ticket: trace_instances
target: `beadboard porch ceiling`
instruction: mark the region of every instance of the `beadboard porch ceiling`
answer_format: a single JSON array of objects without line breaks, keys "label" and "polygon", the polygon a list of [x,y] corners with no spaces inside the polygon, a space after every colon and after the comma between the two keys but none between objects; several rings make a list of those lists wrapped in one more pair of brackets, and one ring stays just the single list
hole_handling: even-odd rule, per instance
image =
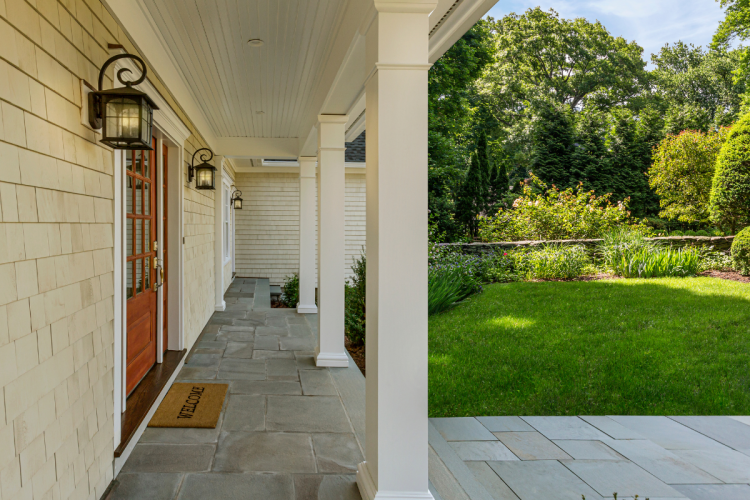
[{"label": "beadboard porch ceiling", "polygon": [[[358,29],[373,11],[373,0],[108,0],[110,10],[126,28],[137,46],[186,111],[209,144],[219,154],[231,157],[296,157],[302,154],[314,154],[315,141],[311,141],[318,114],[349,114],[353,123],[361,114],[364,81],[366,77],[364,40]],[[434,61],[484,14],[497,0],[438,0],[438,6],[430,17],[430,58]],[[252,39],[262,39],[263,45],[256,48],[247,42]]]}]

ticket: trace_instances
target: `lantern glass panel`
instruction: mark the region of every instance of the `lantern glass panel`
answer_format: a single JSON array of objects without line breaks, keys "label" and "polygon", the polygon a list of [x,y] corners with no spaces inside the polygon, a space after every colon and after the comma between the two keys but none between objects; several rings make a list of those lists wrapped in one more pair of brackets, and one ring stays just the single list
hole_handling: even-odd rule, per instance
[{"label": "lantern glass panel", "polygon": [[141,99],[134,99],[126,97],[116,97],[106,101],[104,123],[104,137],[108,139],[120,139],[126,142],[130,142],[139,138],[141,133],[140,128],[141,121],[140,112],[140,103]]},{"label": "lantern glass panel", "polygon": [[242,200],[241,198],[237,198],[235,199],[234,200],[234,208],[237,209],[242,209]]},{"label": "lantern glass panel", "polygon": [[141,141],[145,144],[150,144],[152,132],[151,131],[153,110],[149,105],[146,99],[142,99],[141,108]]},{"label": "lantern glass panel", "polygon": [[212,168],[200,167],[196,167],[196,187],[200,189],[213,189],[214,185],[214,171]]}]

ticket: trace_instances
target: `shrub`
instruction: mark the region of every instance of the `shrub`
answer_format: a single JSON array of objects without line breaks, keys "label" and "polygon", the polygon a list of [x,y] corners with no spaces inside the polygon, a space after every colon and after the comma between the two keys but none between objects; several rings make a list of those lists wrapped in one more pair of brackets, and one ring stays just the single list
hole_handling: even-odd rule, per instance
[{"label": "shrub", "polygon": [[732,270],[733,266],[732,256],[724,252],[714,250],[711,248],[700,247],[700,251],[699,272],[711,270],[725,271]]},{"label": "shrub", "polygon": [[709,232],[705,230],[700,230],[695,232],[695,236],[707,237],[710,236]]},{"label": "shrub", "polygon": [[666,247],[644,247],[627,255],[614,265],[616,273],[627,278],[679,277],[693,276],[699,272],[699,250],[692,248],[673,249]]},{"label": "shrub", "polygon": [[684,234],[682,231],[678,230],[674,231],[673,230],[670,234],[670,236],[684,236]]},{"label": "shrub", "polygon": [[519,253],[517,260],[517,266],[527,279],[570,279],[584,275],[591,262],[583,246],[546,245],[540,249],[535,249],[526,253]]},{"label": "shrub", "polygon": [[684,236],[696,236],[696,232],[691,230],[689,230],[684,232]]},{"label": "shrub", "polygon": [[617,266],[624,261],[628,261],[633,255],[639,252],[643,249],[652,249],[655,245],[647,240],[645,234],[641,231],[633,230],[629,228],[616,228],[603,235],[603,241],[599,248],[599,252],[606,267],[613,271],[617,274],[621,274]]},{"label": "shrub", "polygon": [[731,251],[734,268],[743,275],[750,275],[750,226],[741,231],[736,235],[732,244]]},{"label": "shrub", "polygon": [[438,266],[430,268],[428,275],[428,315],[432,315],[448,309],[454,304],[481,290],[481,286],[476,279],[467,275],[460,267],[447,267]]},{"label": "shrub", "polygon": [[705,133],[699,131],[687,130],[677,135],[670,135],[663,139],[654,150],[653,163],[648,172],[649,184],[660,198],[660,217],[687,222],[707,221],[709,214],[708,205],[717,156],[728,133],[729,128],[722,128],[717,131]]},{"label": "shrub", "polygon": [[750,218],[750,114],[746,114],[734,125],[723,146],[718,157],[710,197],[710,210],[711,218],[722,226],[731,228],[732,234],[746,221]]},{"label": "shrub", "polygon": [[352,266],[353,276],[350,284],[348,280],[345,285],[345,334],[354,345],[364,345],[366,336],[366,258],[363,253],[359,259],[355,260]]},{"label": "shrub", "polygon": [[284,292],[280,300],[288,307],[292,308],[296,307],[299,301],[299,277],[297,273],[286,277],[283,288]]},{"label": "shrub", "polygon": [[597,197],[593,191],[585,192],[580,183],[575,191],[571,189],[561,191],[555,187],[549,188],[532,173],[532,180],[536,189],[526,184],[522,196],[516,199],[511,210],[500,210],[496,215],[481,218],[479,224],[479,235],[483,241],[507,241],[597,238],[610,229],[627,223],[630,218],[626,200],[615,205],[610,202],[610,194]]}]

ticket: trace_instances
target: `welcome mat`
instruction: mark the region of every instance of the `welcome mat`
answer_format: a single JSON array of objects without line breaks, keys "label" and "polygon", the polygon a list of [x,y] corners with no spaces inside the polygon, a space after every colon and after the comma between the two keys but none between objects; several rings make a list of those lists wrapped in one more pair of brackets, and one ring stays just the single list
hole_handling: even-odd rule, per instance
[{"label": "welcome mat", "polygon": [[197,428],[215,428],[217,424],[229,384],[222,384],[208,383],[204,384],[188,383],[174,383],[157,410],[149,423],[148,427]]}]

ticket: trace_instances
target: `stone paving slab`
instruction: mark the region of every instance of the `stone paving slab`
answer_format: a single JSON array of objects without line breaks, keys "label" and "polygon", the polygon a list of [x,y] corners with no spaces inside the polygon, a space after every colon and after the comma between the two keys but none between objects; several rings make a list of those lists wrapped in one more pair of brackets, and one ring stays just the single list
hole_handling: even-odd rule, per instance
[{"label": "stone paving slab", "polygon": [[147,498],[153,500],[170,500],[174,499],[183,480],[183,474],[179,473],[122,473],[117,478],[117,483],[112,492],[111,500],[141,500]]},{"label": "stone paving slab", "polygon": [[720,416],[674,416],[670,418],[720,443],[737,450],[750,449],[750,426],[728,417]]},{"label": "stone paving slab", "polygon": [[356,476],[352,475],[317,475],[313,476],[301,475],[294,475],[294,483],[296,495],[296,500],[360,500],[360,496],[358,488],[356,484]]},{"label": "stone paving slab", "polygon": [[231,394],[225,411],[222,431],[261,431],[265,430],[265,397],[261,395],[253,395]]},{"label": "stone paving slab", "polygon": [[491,432],[513,432],[534,431],[536,430],[518,416],[497,416],[495,417],[476,417],[477,420]]},{"label": "stone paving slab", "polygon": [[637,432],[647,439],[668,450],[723,449],[723,445],[665,416],[611,416],[609,417],[624,426]]},{"label": "stone paving slab", "polygon": [[267,395],[271,394],[282,395],[302,395],[301,384],[295,381],[246,381],[233,381],[230,388],[230,393],[243,394],[260,394]]},{"label": "stone paving slab", "polygon": [[725,484],[721,485],[674,485],[673,488],[680,492],[691,500],[746,500],[750,499],[750,485]]},{"label": "stone paving slab", "polygon": [[613,497],[613,493],[617,493],[619,497],[633,497],[638,494],[640,498],[684,498],[681,493],[656,478],[633,463],[628,461],[594,460],[575,460],[562,462],[565,466],[594,489],[603,497]]},{"label": "stone paving slab", "polygon": [[479,482],[487,491],[491,495],[494,500],[518,500],[518,498],[508,486],[503,481],[491,467],[485,462],[467,462],[466,464],[469,469],[474,475]]},{"label": "stone paving slab", "polygon": [[446,441],[494,441],[498,439],[485,427],[475,419],[470,417],[458,417],[454,418],[434,418],[430,420],[438,431]]},{"label": "stone paving slab", "polygon": [[522,461],[488,462],[488,464],[517,496],[522,500],[581,500],[581,496],[585,495],[586,500],[602,500],[601,496],[593,489],[558,461],[550,460],[542,460],[540,461]]},{"label": "stone paving slab", "polygon": [[347,418],[341,401],[338,397],[320,396],[282,396],[268,395],[267,402],[266,427],[268,431],[324,432],[346,433],[351,432],[351,427]]},{"label": "stone paving slab", "polygon": [[358,464],[364,460],[354,435],[352,434],[335,434],[322,433],[318,434],[312,434],[313,444],[318,470],[318,472],[329,473],[343,473],[345,474],[356,473]]},{"label": "stone paving slab", "polygon": [[554,444],[560,448],[574,459],[579,460],[622,460],[625,458],[601,441],[585,440],[553,440]]},{"label": "stone paving slab", "polygon": [[580,418],[608,435],[614,439],[646,439],[642,435],[635,431],[622,425],[609,417],[605,416],[580,416]]},{"label": "stone paving slab", "polygon": [[254,342],[255,349],[271,351],[274,350],[279,350],[279,337],[275,335],[256,335]]},{"label": "stone paving slab", "polygon": [[218,374],[218,379],[254,380],[266,380],[266,364],[265,360],[242,359],[224,358],[219,369]]},{"label": "stone paving slab", "polygon": [[299,375],[303,392],[304,395],[321,396],[335,396],[337,393],[330,375],[329,371],[325,370],[300,370]]},{"label": "stone paving slab", "polygon": [[674,454],[686,461],[707,472],[722,481],[728,483],[750,483],[750,457],[736,451],[725,448],[724,449],[698,450],[675,450]]},{"label": "stone paving slab", "polygon": [[188,474],[181,489],[178,500],[223,500],[294,499],[294,485],[292,476],[287,474]]},{"label": "stone paving slab", "polygon": [[461,460],[468,461],[489,461],[520,460],[504,444],[498,441],[454,441],[449,443]]},{"label": "stone paving slab", "polygon": [[609,438],[608,436],[591,425],[577,417],[569,416],[559,416],[543,417],[522,417],[524,421],[533,427],[542,434],[549,439],[581,439],[596,440]]},{"label": "stone paving slab", "polygon": [[286,473],[316,473],[316,467],[310,435],[301,433],[242,432],[222,432],[220,437],[212,470],[222,472],[263,472]]},{"label": "stone paving slab", "polygon": [[122,469],[123,472],[151,472],[155,473],[164,472],[168,473],[177,472],[187,472],[206,471],[210,468],[216,447],[215,445],[205,444],[143,444],[139,443],[134,448],[129,458]]},{"label": "stone paving slab", "polygon": [[644,469],[659,479],[669,484],[703,484],[720,483],[721,481],[695,466],[681,459],[673,453],[648,440],[613,440],[606,443],[611,447],[626,458]]},{"label": "stone paving slab", "polygon": [[503,432],[494,434],[501,442],[507,446],[510,451],[522,460],[549,460],[570,459],[571,457],[551,441],[538,432]]}]

